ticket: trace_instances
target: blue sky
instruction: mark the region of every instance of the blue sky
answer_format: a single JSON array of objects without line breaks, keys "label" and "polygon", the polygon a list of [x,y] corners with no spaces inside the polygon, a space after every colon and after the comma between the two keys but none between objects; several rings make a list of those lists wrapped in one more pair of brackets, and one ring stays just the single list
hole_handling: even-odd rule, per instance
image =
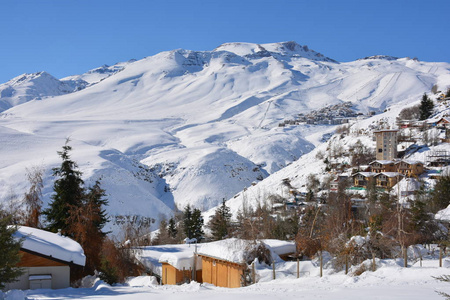
[{"label": "blue sky", "polygon": [[232,0],[225,1],[205,0],[176,1],[169,0],[0,0],[0,84],[23,73],[46,71],[58,78],[70,75],[83,73],[99,66],[153,55],[159,52],[181,48],[193,50],[211,50],[223,43],[230,42],[244,42],[267,43],[293,40],[338,61],[349,61],[371,55],[382,54],[403,57],[415,57],[425,61],[450,61],[450,19],[448,15],[450,8],[450,0],[371,0],[278,0],[274,1]]}]

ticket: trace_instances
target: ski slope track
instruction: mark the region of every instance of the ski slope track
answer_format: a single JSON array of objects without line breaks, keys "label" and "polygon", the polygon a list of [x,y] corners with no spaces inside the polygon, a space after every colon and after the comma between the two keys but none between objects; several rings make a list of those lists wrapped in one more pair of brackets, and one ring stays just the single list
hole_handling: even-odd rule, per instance
[{"label": "ski slope track", "polygon": [[0,85],[0,201],[21,197],[28,187],[26,180],[26,169],[37,165],[44,169],[44,206],[49,203],[54,179],[51,169],[61,164],[57,153],[69,137],[73,148],[72,157],[79,165],[87,186],[100,177],[109,199],[108,213],[113,217],[108,227],[117,229],[125,216],[151,225],[156,228],[161,217],[170,217],[177,208],[182,209],[188,204],[205,211],[214,207],[218,204],[291,164],[321,144],[322,135],[333,132],[336,127],[305,125],[277,127],[281,121],[294,118],[298,114],[320,109],[326,106],[350,101],[357,112],[366,113],[370,111],[380,112],[394,105],[406,105],[418,99],[435,84],[443,88],[450,84],[450,64],[384,56],[369,57],[351,62],[340,63],[294,42],[267,44],[233,43],[224,44],[211,51],[198,52],[181,49],[164,52],[139,60],[132,60],[111,66],[103,66],[83,74],[57,79],[47,73],[25,74]]}]

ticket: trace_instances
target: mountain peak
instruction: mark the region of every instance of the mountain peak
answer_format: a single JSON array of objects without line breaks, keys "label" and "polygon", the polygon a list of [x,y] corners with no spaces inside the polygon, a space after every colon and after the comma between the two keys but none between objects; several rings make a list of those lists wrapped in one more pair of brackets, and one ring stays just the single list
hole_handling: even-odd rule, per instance
[{"label": "mountain peak", "polygon": [[310,49],[305,45],[303,46],[294,41],[288,41],[284,42],[263,44],[247,43],[242,42],[228,43],[223,44],[213,50],[214,51],[226,51],[234,53],[240,56],[254,56],[255,54],[259,54],[259,56],[269,56],[273,54],[277,55],[297,57],[304,57],[313,60],[333,62],[337,62],[336,61],[323,55],[322,54]]},{"label": "mountain peak", "polygon": [[397,57],[386,55],[375,55],[366,57],[357,60],[372,60],[379,59],[391,61],[400,59]]},{"label": "mountain peak", "polygon": [[10,80],[5,84],[8,84],[14,86],[14,85],[21,84],[27,81],[31,81],[42,77],[43,78],[47,78],[57,80],[56,78],[55,78],[50,74],[44,71],[39,71],[41,72],[29,73],[25,73],[18,76]]}]

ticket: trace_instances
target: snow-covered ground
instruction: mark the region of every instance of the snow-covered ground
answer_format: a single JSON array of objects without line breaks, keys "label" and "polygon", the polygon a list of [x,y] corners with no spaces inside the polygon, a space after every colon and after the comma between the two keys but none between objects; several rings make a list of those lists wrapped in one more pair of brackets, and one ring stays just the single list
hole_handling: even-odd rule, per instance
[{"label": "snow-covered ground", "polygon": [[[392,260],[377,261],[379,267],[375,272],[367,271],[359,276],[346,275],[342,272],[334,273],[326,269],[323,277],[319,277],[318,268],[309,262],[301,262],[301,277],[297,279],[295,273],[294,262],[288,263],[276,272],[279,279],[273,280],[270,267],[258,272],[261,277],[258,283],[247,287],[233,289],[216,287],[209,284],[190,283],[178,286],[156,286],[150,277],[139,277],[131,279],[126,285],[110,286],[99,281],[91,288],[87,288],[55,290],[31,290],[22,292],[30,299],[99,299],[135,300],[146,299],[173,300],[196,299],[245,299],[250,300],[273,299],[342,299],[349,300],[372,299],[398,299],[419,300],[444,299],[436,291],[450,293],[450,283],[441,282],[432,277],[450,274],[450,260],[444,260],[443,267],[439,268],[437,259],[423,260],[421,268],[419,261],[407,268],[400,267],[401,262]],[[309,264],[305,267],[310,272],[303,272],[302,264]]]}]

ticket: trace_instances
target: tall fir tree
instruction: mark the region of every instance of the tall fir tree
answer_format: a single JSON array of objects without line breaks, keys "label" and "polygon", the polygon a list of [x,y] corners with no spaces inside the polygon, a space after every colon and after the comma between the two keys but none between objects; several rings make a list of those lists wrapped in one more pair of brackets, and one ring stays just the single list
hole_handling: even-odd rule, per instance
[{"label": "tall fir tree", "polygon": [[185,236],[189,239],[193,238],[192,237],[192,210],[189,204],[187,204],[183,212],[183,229]]},{"label": "tall fir tree", "polygon": [[221,206],[217,208],[214,215],[210,219],[208,223],[208,227],[211,231],[212,236],[214,240],[221,240],[227,237],[230,231],[231,225],[231,220],[232,214],[230,213],[230,209],[226,204],[224,198]]},{"label": "tall fir tree", "polygon": [[168,233],[170,238],[175,239],[177,237],[178,231],[176,223],[174,218],[172,218],[169,220],[168,229]]},{"label": "tall fir tree", "polygon": [[77,170],[78,166],[70,157],[69,153],[73,148],[67,144],[71,140],[67,139],[62,151],[57,152],[62,159],[62,163],[60,167],[53,169],[53,176],[58,178],[55,182],[53,187],[54,193],[51,197],[53,201],[50,203],[50,207],[43,212],[48,223],[47,229],[53,232],[56,232],[60,229],[62,233],[71,236],[73,236],[69,229],[71,224],[68,221],[70,214],[70,209],[74,207],[81,207],[84,194],[84,190],[83,186],[84,182],[81,177],[82,173]]},{"label": "tall fir tree", "polygon": [[202,229],[203,223],[204,223],[203,218],[199,209],[195,209],[193,211],[189,204],[185,207],[185,209],[183,215],[183,222],[184,232],[185,234],[188,239],[192,239],[195,238],[198,242],[202,238],[204,233]]},{"label": "tall fir tree", "polygon": [[202,216],[201,211],[198,209],[196,207],[193,211],[192,216],[192,238],[195,238],[198,242],[203,238],[204,232],[202,228],[204,224],[204,220]]},{"label": "tall fir tree", "polygon": [[421,100],[419,108],[420,112],[420,120],[425,120],[429,118],[432,114],[434,109],[434,104],[432,100],[424,93]]},{"label": "tall fir tree", "polygon": [[21,241],[14,239],[13,234],[17,229],[15,226],[9,226],[12,222],[12,217],[7,215],[0,211],[0,279],[0,291],[4,288],[6,283],[10,283],[16,281],[16,278],[23,274],[23,270],[15,265],[19,262],[21,257],[19,252],[21,245]]},{"label": "tall fir tree", "polygon": [[[47,228],[51,231],[56,232],[60,229],[63,234],[73,238],[80,243],[83,248],[86,255],[86,266],[83,273],[88,274],[99,268],[101,264],[101,260],[100,255],[102,246],[106,233],[103,228],[108,220],[104,207],[108,204],[105,191],[101,186],[100,180],[86,190],[84,186],[84,182],[81,177],[82,173],[77,169],[78,167],[76,163],[70,159],[69,153],[73,148],[68,145],[69,139],[63,147],[63,151],[58,152],[62,160],[61,167],[53,169],[53,175],[58,178],[55,182],[53,187],[54,193],[49,208],[42,213],[46,216],[48,224]],[[78,276],[85,274],[75,274]]]}]

